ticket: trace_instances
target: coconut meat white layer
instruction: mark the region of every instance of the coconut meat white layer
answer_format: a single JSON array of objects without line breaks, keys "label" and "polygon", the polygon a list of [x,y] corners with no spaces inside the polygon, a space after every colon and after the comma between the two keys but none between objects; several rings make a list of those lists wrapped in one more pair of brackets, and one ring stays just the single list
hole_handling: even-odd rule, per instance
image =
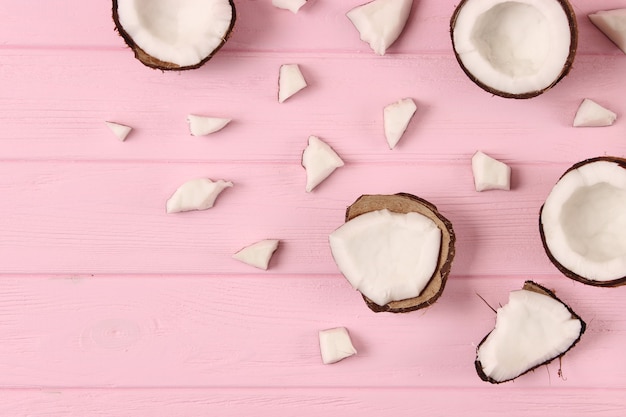
[{"label": "coconut meat white layer", "polygon": [[546,200],[542,211],[541,220],[546,244],[554,258],[564,267],[582,277],[596,281],[609,281],[626,276],[626,171],[616,163],[607,161],[597,161],[582,166],[565,174],[557,183]]},{"label": "coconut meat white layer", "polygon": [[384,305],[390,302],[417,297],[427,285],[436,270],[441,246],[441,231],[435,222],[422,214],[413,212],[402,214],[383,209],[362,214],[345,223],[329,236],[331,251],[339,269],[352,286],[378,305]]},{"label": "coconut meat white layer", "polygon": [[397,144],[404,134],[417,109],[417,107],[413,99],[409,98],[405,98],[384,107],[383,113],[384,131],[387,142],[390,149],[394,149]]},{"label": "coconut meat white layer", "polygon": [[472,158],[472,169],[476,191],[495,190],[510,190],[510,185],[511,169],[508,165],[489,156],[481,151],[477,151]]},{"label": "coconut meat white layer", "polygon": [[306,184],[305,188],[306,192],[310,192],[334,172],[337,168],[342,167],[344,163],[337,153],[325,142],[315,136],[310,136],[308,140],[308,144],[303,152],[302,161],[302,165],[305,169],[306,173]]},{"label": "coconut meat white layer", "polygon": [[605,11],[599,11],[588,16],[592,23],[597,27],[626,54],[626,8],[621,9],[617,9]]},{"label": "coconut meat white layer", "polygon": [[275,239],[265,239],[252,244],[242,249],[233,255],[233,258],[242,262],[260,269],[267,270],[271,259],[279,244],[279,240]]},{"label": "coconut meat white layer", "polygon": [[148,54],[162,61],[173,63],[182,67],[195,65],[213,53],[216,48],[221,45],[230,27],[233,16],[233,8],[228,0],[118,0],[118,14],[120,24],[137,45]]},{"label": "coconut meat white layer", "polygon": [[194,210],[205,210],[213,207],[215,201],[221,192],[226,188],[234,186],[232,182],[223,180],[213,181],[207,178],[196,179],[190,180],[181,185],[167,201],[166,206],[167,213],[175,213]]},{"label": "coconut meat white layer", "polygon": [[455,49],[465,68],[478,80],[491,88],[511,94],[519,94],[541,90],[551,85],[560,75],[570,53],[571,36],[568,18],[557,0],[523,0],[513,1],[491,0],[468,0],[458,14],[454,28],[453,36]]},{"label": "coconut meat white layer", "polygon": [[335,328],[329,329],[319,331],[319,340],[321,357],[324,364],[331,364],[356,354],[357,352],[352,343],[348,330],[344,327],[339,327]]},{"label": "coconut meat white layer", "polygon": [[483,372],[489,377],[498,382],[506,381],[514,378],[529,370],[566,352],[579,337],[582,329],[582,324],[580,320],[572,317],[571,313],[565,305],[552,297],[527,290],[517,290],[510,293],[508,303],[497,310],[497,315],[495,327],[480,346],[477,352],[477,358],[481,363]]}]

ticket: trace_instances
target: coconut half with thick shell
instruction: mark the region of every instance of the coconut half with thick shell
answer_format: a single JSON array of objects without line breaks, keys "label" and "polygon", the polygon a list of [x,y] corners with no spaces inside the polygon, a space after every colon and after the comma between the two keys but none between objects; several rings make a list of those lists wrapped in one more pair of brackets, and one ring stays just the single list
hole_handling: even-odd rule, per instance
[{"label": "coconut half with thick shell", "polygon": [[347,208],[344,224],[330,234],[329,241],[333,257],[339,269],[353,287],[361,293],[368,307],[375,312],[403,313],[430,306],[441,296],[455,255],[455,235],[451,222],[441,215],[432,203],[410,194],[401,193],[393,195],[363,195]]},{"label": "coconut half with thick shell", "polygon": [[235,6],[232,0],[113,0],[113,19],[119,33],[141,63],[149,67],[164,70],[185,70],[198,68],[208,61],[225,43],[233,30],[236,18]]},{"label": "coconut half with thick shell", "polygon": [[626,284],[626,159],[606,156],[581,161],[569,168],[560,178],[547,197],[540,211],[539,220],[540,234],[546,254],[554,265],[566,276],[586,284],[597,286],[612,287]]},{"label": "coconut half with thick shell", "polygon": [[462,69],[473,82],[490,93],[507,98],[529,98],[537,96],[551,88],[570,72],[576,53],[578,32],[575,13],[567,0],[462,0],[453,14],[450,23],[452,43],[456,58]]}]

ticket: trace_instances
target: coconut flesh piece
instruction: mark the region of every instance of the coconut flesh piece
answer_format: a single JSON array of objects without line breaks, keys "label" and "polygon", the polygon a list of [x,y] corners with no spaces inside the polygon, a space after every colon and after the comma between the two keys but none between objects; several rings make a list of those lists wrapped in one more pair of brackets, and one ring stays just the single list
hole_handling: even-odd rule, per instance
[{"label": "coconut flesh piece", "polygon": [[136,58],[149,67],[165,70],[183,70],[197,68],[210,59],[223,45],[229,37],[235,22],[235,8],[232,0],[113,0],[113,18],[120,34],[135,53]]},{"label": "coconut flesh piece", "polygon": [[125,141],[126,138],[133,128],[119,123],[106,121],[105,123],[117,138],[121,141]]},{"label": "coconut flesh piece", "polygon": [[167,214],[195,210],[205,210],[213,207],[214,203],[218,196],[225,188],[232,187],[233,183],[229,181],[225,181],[221,180],[215,181],[205,178],[189,180],[181,185],[167,201],[166,208]]},{"label": "coconut flesh piece", "polygon": [[610,110],[589,99],[584,99],[578,109],[573,122],[573,127],[598,127],[609,126],[613,124],[617,118],[616,114]]},{"label": "coconut flesh piece", "polygon": [[336,328],[328,329],[319,331],[319,340],[321,357],[324,364],[332,364],[351,356],[355,355],[357,352],[352,343],[348,330],[344,327],[338,327]]},{"label": "coconut flesh piece", "polygon": [[592,23],[625,53],[626,53],[626,8],[621,9],[617,9],[605,11],[599,11],[588,16]]},{"label": "coconut flesh piece", "polygon": [[310,192],[334,172],[336,168],[342,167],[344,163],[334,150],[327,144],[315,136],[310,136],[308,140],[308,144],[303,153],[302,158],[302,165],[305,169],[306,173],[306,192]]},{"label": "coconut flesh piece", "polygon": [[475,187],[476,191],[495,190],[510,190],[510,186],[511,168],[507,165],[487,155],[480,151],[477,151],[472,158],[472,168]]},{"label": "coconut flesh piece", "polygon": [[222,129],[231,122],[231,119],[223,118],[210,117],[194,115],[187,115],[187,121],[189,125],[190,133],[194,136],[203,136],[211,134],[216,132]]},{"label": "coconut flesh piece", "polygon": [[282,103],[289,98],[307,86],[306,80],[302,74],[298,64],[285,64],[280,66],[279,75],[279,84],[278,99],[279,103]]},{"label": "coconut flesh piece", "polygon": [[346,14],[359,33],[361,40],[368,43],[374,52],[379,55],[384,55],[386,51],[397,39],[401,34],[407,22],[411,9],[413,0],[374,0],[368,3],[355,7]]},{"label": "coconut flesh piece", "polygon": [[475,367],[481,379],[493,383],[500,383],[512,380],[527,372],[562,356],[578,342],[586,327],[584,321],[550,291],[531,281],[527,281],[521,290],[512,291],[509,295],[509,302],[498,309],[494,330],[488,334],[478,346]]},{"label": "coconut flesh piece", "polygon": [[369,308],[376,312],[386,311],[395,313],[406,312],[429,306],[436,301],[443,291],[453,258],[455,237],[451,223],[439,214],[435,206],[424,200],[409,194],[390,195],[363,195],[349,207],[346,213],[346,222],[329,235],[329,242],[333,257],[340,271],[355,289],[360,292]]},{"label": "coconut flesh piece", "polygon": [[417,109],[415,102],[410,98],[405,98],[384,107],[383,115],[385,136],[390,149],[394,149],[406,130]]},{"label": "coconut flesh piece", "polygon": [[451,20],[451,34],[456,57],[463,70],[480,87],[494,94],[511,98],[527,98],[539,95],[554,85],[569,72],[577,48],[577,33],[575,15],[567,0],[518,0],[514,1],[492,0],[463,0],[457,8]]},{"label": "coconut flesh piece", "polygon": [[282,9],[288,10],[294,13],[294,14],[298,12],[300,8],[306,4],[307,0],[272,0],[272,4],[276,7]]},{"label": "coconut flesh piece", "polygon": [[558,181],[548,196],[541,210],[540,217],[540,232],[545,251],[549,258],[562,273],[571,278],[587,284],[599,286],[616,286],[626,283],[626,193],[626,161],[620,158],[606,157],[599,157],[580,162],[569,169]]},{"label": "coconut flesh piece", "polygon": [[245,247],[233,255],[233,258],[252,266],[260,269],[267,270],[271,259],[279,244],[279,240],[275,239],[265,239]]}]

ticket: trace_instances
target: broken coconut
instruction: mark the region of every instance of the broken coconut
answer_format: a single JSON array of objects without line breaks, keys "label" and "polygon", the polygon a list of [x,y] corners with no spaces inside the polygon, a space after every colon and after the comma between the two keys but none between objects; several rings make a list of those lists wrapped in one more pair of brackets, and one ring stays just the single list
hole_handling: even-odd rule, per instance
[{"label": "broken coconut", "polygon": [[299,9],[307,3],[307,0],[272,0],[272,4],[276,7],[282,9],[288,10],[295,14],[299,11]]},{"label": "broken coconut", "polygon": [[594,25],[602,32],[626,54],[626,8],[622,9],[618,9],[603,11],[599,11],[588,15],[589,18]]},{"label": "broken coconut", "polygon": [[395,42],[402,32],[408,19],[411,9],[413,0],[374,0],[356,7],[349,11],[346,15],[358,31],[362,41],[367,42],[374,52],[379,55],[384,55],[387,49]]},{"label": "broken coconut", "polygon": [[554,265],[567,277],[590,285],[611,287],[626,284],[626,194],[626,159],[611,157],[597,157],[580,162],[569,168],[552,189],[540,211],[539,220],[540,234],[546,254]]},{"label": "broken coconut", "polygon": [[354,288],[360,292],[369,308],[374,311],[400,313],[428,307],[438,299],[443,291],[455,253],[455,235],[451,223],[439,213],[434,205],[418,197],[404,193],[392,195],[363,195],[348,207],[344,224],[329,235],[329,242],[333,257],[339,269]]},{"label": "broken coconut", "polygon": [[275,239],[265,239],[245,247],[233,255],[233,258],[249,265],[260,269],[267,270],[271,259],[274,253],[277,249],[279,245],[279,240]]},{"label": "broken coconut", "polygon": [[384,130],[386,139],[390,149],[394,149],[397,144],[404,134],[417,109],[415,102],[410,98],[405,98],[393,103],[385,106],[383,112]]},{"label": "broken coconut", "polygon": [[324,364],[332,364],[356,354],[357,352],[352,343],[348,330],[344,326],[320,331],[319,332],[320,353]]},{"label": "broken coconut", "polygon": [[473,82],[490,93],[507,98],[530,98],[541,94],[555,85],[570,71],[577,48],[577,27],[575,13],[567,0],[461,0],[451,18],[451,37],[456,58],[462,69]]},{"label": "broken coconut", "polygon": [[609,126],[613,124],[617,118],[616,114],[610,110],[589,99],[584,99],[577,110],[573,123],[573,127],[600,127]]},{"label": "broken coconut", "polygon": [[196,136],[204,136],[219,131],[231,122],[231,119],[223,118],[210,117],[194,115],[187,115],[187,122],[188,122],[191,135]]},{"label": "broken coconut", "polygon": [[496,384],[512,380],[565,354],[579,341],[586,328],[585,322],[568,306],[557,298],[555,294],[542,286],[527,280],[521,290],[512,291],[509,295],[509,302],[498,309],[495,327],[478,345],[475,366],[478,375],[485,381]]},{"label": "broken coconut", "polygon": [[479,192],[487,190],[510,190],[510,186],[511,168],[506,164],[491,157],[478,150],[472,157],[472,168],[475,186],[475,190]]},{"label": "broken coconut", "polygon": [[336,168],[344,166],[344,162],[330,146],[315,136],[310,136],[308,140],[308,144],[303,153],[302,158],[302,165],[305,169],[306,175],[306,192],[310,192],[334,172]]},{"label": "broken coconut", "polygon": [[121,141],[125,141],[126,138],[131,131],[132,127],[118,123],[114,122],[106,121],[105,123],[117,138]]},{"label": "broken coconut", "polygon": [[224,44],[229,37],[236,19],[235,7],[232,0],[113,0],[113,19],[119,33],[134,53],[136,58],[146,66],[163,70],[185,70],[197,68],[207,62]]},{"label": "broken coconut", "polygon": [[306,80],[302,74],[298,64],[283,64],[279,70],[279,79],[278,100],[280,104],[307,86]]},{"label": "broken coconut", "polygon": [[205,210],[213,207],[215,201],[220,193],[226,188],[234,186],[232,182],[220,180],[215,181],[205,178],[189,180],[181,185],[167,201],[166,208],[167,213],[173,213],[196,210]]}]

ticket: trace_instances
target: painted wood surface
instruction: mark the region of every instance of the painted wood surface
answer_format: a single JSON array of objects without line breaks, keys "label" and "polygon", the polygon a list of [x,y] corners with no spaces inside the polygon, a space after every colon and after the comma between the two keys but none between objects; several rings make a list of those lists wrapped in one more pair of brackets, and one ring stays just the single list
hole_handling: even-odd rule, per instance
[{"label": "painted wood surface", "polygon": [[[472,84],[460,70],[451,52],[448,23],[455,1],[416,1],[405,33],[384,58],[373,55],[344,16],[359,0],[312,0],[296,15],[273,7],[270,0],[236,0],[239,17],[235,33],[218,56],[198,71],[165,74],[141,66],[114,31],[108,1],[4,1],[0,12],[0,232],[0,416],[116,416],[373,415],[400,413],[415,415],[622,416],[626,413],[626,366],[621,357],[626,342],[625,289],[590,288],[562,277],[545,257],[538,235],[538,210],[556,180],[573,162],[599,155],[626,156],[626,57],[587,21],[588,12],[626,6],[622,0],[573,1],[580,27],[580,49],[571,75],[543,96],[523,102],[492,97]],[[337,271],[327,244],[328,234],[343,222],[345,208],[361,194],[409,192],[431,200],[453,223],[458,239],[453,271],[441,300],[426,310],[403,315],[373,314]],[[521,287],[528,278],[552,288],[586,320],[588,328],[581,341],[566,357],[508,384],[494,387],[479,380],[473,368],[476,346],[493,325],[495,316],[478,295],[494,306],[506,303],[508,292]],[[167,215],[164,203],[180,183],[197,176],[234,181],[210,211]],[[347,162],[313,193],[306,193],[300,157],[308,136],[314,134],[329,142]],[[513,189],[508,192],[474,192],[469,158],[479,148],[513,167]],[[402,97],[413,97],[419,110],[400,146],[390,152],[382,133],[382,107]],[[359,355],[330,366],[321,365],[316,331],[335,326],[348,326]],[[283,241],[269,271],[255,270],[232,259],[232,253],[251,242],[270,237]],[[574,129],[571,124],[577,105],[587,96],[618,112],[618,122],[610,128]],[[299,63],[311,86],[281,105],[276,100],[278,66],[284,63]],[[190,113],[232,117],[234,123],[209,138],[190,137],[185,118]],[[117,141],[103,123],[109,119],[135,127],[125,143]]]}]

